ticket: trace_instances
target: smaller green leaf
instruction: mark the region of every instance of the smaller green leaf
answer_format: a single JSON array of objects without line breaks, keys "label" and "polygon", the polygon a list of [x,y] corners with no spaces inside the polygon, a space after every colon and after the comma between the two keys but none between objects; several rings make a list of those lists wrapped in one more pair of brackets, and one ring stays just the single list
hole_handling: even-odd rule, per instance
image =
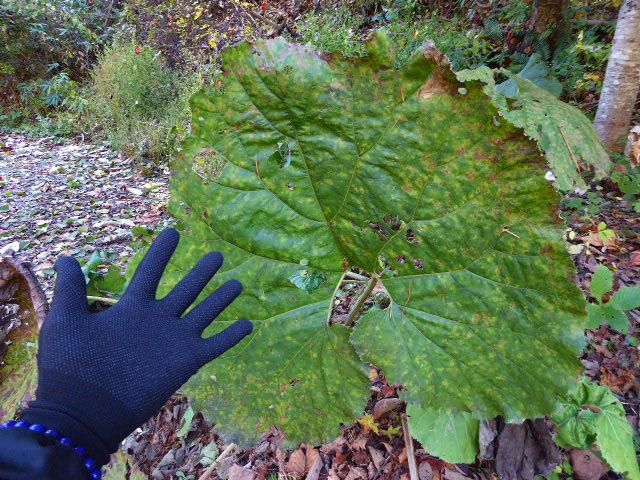
[{"label": "smaller green leaf", "polygon": [[606,324],[610,327],[627,334],[629,330],[629,320],[623,311],[611,305],[611,302],[603,305],[587,304],[588,322],[587,328],[594,329],[599,327],[603,324]]},{"label": "smaller green leaf", "polygon": [[630,336],[627,339],[629,345],[633,347],[637,347],[639,343],[638,339],[636,337]]},{"label": "smaller green leaf", "polygon": [[112,455],[110,463],[104,467],[103,480],[120,480],[127,478],[130,480],[144,480],[146,477],[136,466],[132,458],[123,451],[119,450]]},{"label": "smaller green leaf", "polygon": [[326,275],[322,271],[316,270],[298,270],[291,275],[289,279],[294,285],[308,293],[312,293],[318,289],[327,279]]},{"label": "smaller green leaf", "polygon": [[407,408],[407,414],[409,418],[409,424],[413,437],[417,439],[429,453],[451,463],[474,463],[479,449],[479,421],[466,412],[451,414],[427,408],[422,408],[410,403]]},{"label": "smaller green leaf", "polygon": [[219,455],[219,449],[214,439],[209,444],[202,448],[201,453],[202,457],[199,462],[202,466],[208,466],[212,464],[216,459]]},{"label": "smaller green leaf", "polygon": [[517,81],[514,79],[509,79],[497,85],[495,89],[496,93],[497,93],[507,98],[512,99],[517,99],[519,95],[519,89]]},{"label": "smaller green leaf", "polygon": [[591,286],[591,294],[596,298],[599,303],[602,303],[602,296],[613,289],[613,273],[605,265],[599,265],[592,277]]},{"label": "smaller green leaf", "polygon": [[[636,480],[640,479],[640,471],[636,457],[635,447],[633,440],[633,430],[625,416],[618,411],[613,411],[610,409],[605,409],[599,418],[597,426],[597,442],[600,447],[602,456],[608,465],[615,471],[624,475],[627,480]],[[619,400],[615,399],[616,402],[622,407]]]},{"label": "smaller green leaf", "polygon": [[560,447],[568,448],[591,449],[594,443],[598,443],[603,458],[612,469],[623,474],[629,480],[640,480],[640,471],[636,457],[633,439],[633,430],[626,418],[624,408],[608,387],[593,383],[583,378],[574,391],[569,394],[567,401],[558,405],[551,417],[557,427],[558,435],[555,440]]},{"label": "smaller green leaf", "polygon": [[631,310],[640,307],[640,287],[621,287],[613,296],[608,304],[613,307],[623,311]]},{"label": "smaller green leaf", "polygon": [[587,304],[587,312],[588,316],[587,329],[596,329],[600,327],[604,321],[604,313],[602,312],[603,306],[596,304]]},{"label": "smaller green leaf", "polygon": [[177,435],[179,438],[185,436],[188,432],[192,422],[195,412],[190,405],[185,412],[183,419],[183,423]]},{"label": "smaller green leaf", "polygon": [[126,278],[120,274],[120,268],[116,265],[110,265],[105,276],[100,275],[90,280],[90,281],[87,287],[89,294],[96,293],[109,293],[119,298],[123,294],[127,284]]},{"label": "smaller green leaf", "polygon": [[574,472],[571,464],[566,460],[562,462],[562,469],[565,473],[569,474],[573,474]]},{"label": "smaller green leaf", "polygon": [[538,86],[546,90],[556,97],[561,95],[563,87],[556,77],[552,75],[549,67],[538,53],[534,53],[529,59],[529,61],[519,75],[531,81]]}]

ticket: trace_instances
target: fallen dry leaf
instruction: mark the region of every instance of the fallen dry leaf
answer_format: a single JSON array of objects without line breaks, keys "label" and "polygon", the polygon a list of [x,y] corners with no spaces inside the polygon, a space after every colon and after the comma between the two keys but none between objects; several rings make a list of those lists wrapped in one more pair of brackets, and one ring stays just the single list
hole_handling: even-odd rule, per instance
[{"label": "fallen dry leaf", "polygon": [[373,412],[373,416],[375,419],[379,419],[388,413],[402,406],[404,401],[398,398],[385,398],[378,401],[374,407]]},{"label": "fallen dry leaf", "polygon": [[610,470],[591,450],[582,450],[572,449],[570,452],[571,463],[573,467],[575,477],[579,480],[598,480]]},{"label": "fallen dry leaf", "polygon": [[628,141],[625,152],[630,161],[634,167],[640,165],[640,125],[636,125],[630,129],[628,137]]},{"label": "fallen dry leaf", "polygon": [[256,480],[256,474],[251,470],[242,467],[239,465],[235,464],[230,467],[228,480]]},{"label": "fallen dry leaf", "polygon": [[601,235],[601,232],[597,231],[585,236],[579,237],[579,240],[585,243],[598,247],[607,247],[614,250],[619,250],[618,239],[617,234],[614,232],[613,236],[605,236]]},{"label": "fallen dry leaf", "polygon": [[311,446],[302,443],[301,447],[293,452],[285,466],[286,472],[297,478],[301,478],[308,474],[311,469],[316,463],[320,455],[317,449]]}]

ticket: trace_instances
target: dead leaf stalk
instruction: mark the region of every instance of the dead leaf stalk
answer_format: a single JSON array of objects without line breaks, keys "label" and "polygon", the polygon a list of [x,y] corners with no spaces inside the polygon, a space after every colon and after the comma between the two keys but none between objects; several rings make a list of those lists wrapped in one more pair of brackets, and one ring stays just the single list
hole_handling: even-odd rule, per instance
[{"label": "dead leaf stalk", "polygon": [[419,480],[418,470],[415,456],[415,452],[413,444],[413,440],[412,436],[410,432],[407,417],[405,412],[401,416],[401,420],[403,433],[408,461],[410,478],[412,480]]},{"label": "dead leaf stalk", "polygon": [[87,295],[87,300],[98,301],[100,302],[109,304],[114,305],[118,303],[118,301],[119,300],[110,298],[97,296],[93,296]]},{"label": "dead leaf stalk", "polygon": [[352,279],[359,280],[367,282],[371,279],[370,278],[356,273],[354,272],[349,271],[345,272],[345,278],[350,278]]},{"label": "dead leaf stalk", "polygon": [[235,443],[230,443],[227,447],[197,480],[207,480],[212,473],[215,468],[220,465],[221,461],[231,454],[232,452],[237,446]]}]

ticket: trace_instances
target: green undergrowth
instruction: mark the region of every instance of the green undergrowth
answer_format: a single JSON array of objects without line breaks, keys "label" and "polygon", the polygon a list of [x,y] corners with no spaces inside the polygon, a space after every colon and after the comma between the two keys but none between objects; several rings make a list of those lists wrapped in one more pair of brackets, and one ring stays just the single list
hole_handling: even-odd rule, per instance
[{"label": "green undergrowth", "polygon": [[[343,2],[306,14],[296,25],[301,41],[324,51],[345,53],[349,56],[363,55],[366,38],[375,30],[384,29],[398,50],[398,61],[400,65],[406,61],[410,52],[426,38],[431,39],[441,51],[448,56],[454,71],[485,66],[493,68],[504,67],[515,73],[523,69],[532,55],[537,54],[548,64],[552,74],[562,82],[564,99],[582,107],[590,115],[595,112],[595,104],[589,99],[600,92],[613,32],[613,24],[589,25],[584,19],[600,7],[571,3],[567,16],[573,20],[560,35],[557,47],[553,51],[549,38],[550,32],[535,34],[531,29],[532,3],[522,0],[511,2],[499,2],[488,12],[472,2],[465,8],[430,6],[415,2],[391,2],[391,8],[386,2],[373,2],[368,8]],[[612,8],[604,2],[594,2],[606,9]]]},{"label": "green undergrowth", "polygon": [[193,93],[203,85],[203,78],[196,74],[183,74],[168,67],[161,56],[149,47],[123,42],[110,47],[101,55],[92,75],[89,91],[91,96],[88,115],[95,128],[100,128],[116,149],[136,158],[149,158],[158,162],[167,158],[185,133],[190,120],[189,99]]}]

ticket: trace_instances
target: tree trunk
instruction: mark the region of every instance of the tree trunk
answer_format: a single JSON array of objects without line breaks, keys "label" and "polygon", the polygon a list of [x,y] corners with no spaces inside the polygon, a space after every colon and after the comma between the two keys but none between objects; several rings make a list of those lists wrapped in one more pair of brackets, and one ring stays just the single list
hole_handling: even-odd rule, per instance
[{"label": "tree trunk", "polygon": [[540,35],[550,31],[550,35],[546,38],[553,54],[557,46],[559,38],[564,28],[566,28],[566,20],[564,15],[568,8],[568,0],[534,0],[533,5],[532,25],[534,31]]},{"label": "tree trunk", "polygon": [[611,53],[608,62],[603,86],[595,119],[595,125],[601,140],[605,146],[612,151],[624,152],[635,103],[640,87],[640,35],[638,31],[640,24],[640,0],[624,0],[620,10]]}]

